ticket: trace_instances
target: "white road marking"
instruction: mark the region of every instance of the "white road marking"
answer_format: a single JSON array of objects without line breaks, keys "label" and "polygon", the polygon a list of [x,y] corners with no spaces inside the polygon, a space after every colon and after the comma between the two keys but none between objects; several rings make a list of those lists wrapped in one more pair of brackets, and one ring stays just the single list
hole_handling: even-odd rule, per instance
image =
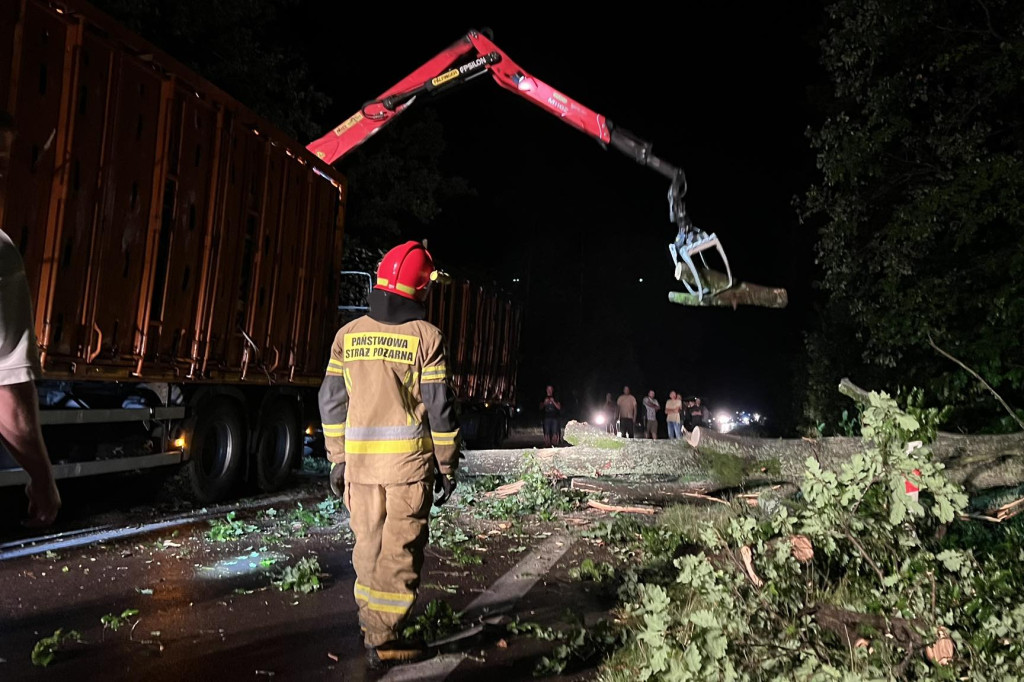
[{"label": "white road marking", "polygon": [[[128,538],[177,527],[201,523],[221,516],[230,511],[251,511],[281,503],[311,499],[320,499],[320,495],[297,495],[293,492],[270,497],[225,504],[220,506],[205,508],[197,512],[190,512],[167,520],[123,526],[110,525],[74,530],[38,537],[31,537],[0,544],[0,561],[78,547]],[[348,524],[346,511],[343,526]]]},{"label": "white road marking", "polygon": [[[467,606],[463,614],[466,620],[471,621],[490,613],[506,610],[524,597],[567,551],[573,540],[568,534],[556,532]],[[442,682],[461,664],[467,655],[459,654],[443,654],[422,662],[392,668],[379,682]]]}]

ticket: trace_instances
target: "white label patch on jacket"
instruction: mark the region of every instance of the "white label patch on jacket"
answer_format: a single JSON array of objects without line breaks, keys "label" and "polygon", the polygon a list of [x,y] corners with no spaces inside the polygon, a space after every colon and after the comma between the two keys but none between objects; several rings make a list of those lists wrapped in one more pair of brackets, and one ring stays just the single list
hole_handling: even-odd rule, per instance
[{"label": "white label patch on jacket", "polygon": [[375,332],[345,334],[343,362],[371,360],[381,360],[412,365],[416,358],[420,340],[417,336]]}]

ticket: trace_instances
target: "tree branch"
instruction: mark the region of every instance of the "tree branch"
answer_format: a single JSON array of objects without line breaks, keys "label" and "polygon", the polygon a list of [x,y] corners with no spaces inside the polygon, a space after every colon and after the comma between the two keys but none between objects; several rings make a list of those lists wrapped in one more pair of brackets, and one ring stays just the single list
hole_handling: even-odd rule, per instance
[{"label": "tree branch", "polygon": [[849,397],[855,401],[864,405],[869,405],[869,392],[854,384],[849,378],[845,377],[841,379],[838,389],[840,393]]},{"label": "tree branch", "polygon": [[942,349],[938,347],[932,339],[930,333],[928,333],[928,340],[930,345],[940,354],[958,365],[978,380],[995,397],[1008,413],[1016,422],[1024,431],[1024,423],[996,391],[975,371],[961,361]]},{"label": "tree branch", "polygon": [[985,3],[980,0],[976,0],[977,4],[981,7],[984,13],[988,29],[992,36],[1001,41],[1005,40],[995,29],[993,25],[991,15],[989,10]]},{"label": "tree branch", "polygon": [[814,616],[819,625],[835,633],[849,644],[851,628],[859,637],[861,628],[865,627],[891,634],[896,642],[909,649],[916,649],[921,643],[921,637],[917,631],[925,629],[925,623],[918,620],[911,620],[900,618],[888,618],[880,614],[869,614],[849,611],[839,607],[823,604],[810,609],[808,613]]},{"label": "tree branch", "polygon": [[884,575],[878,566],[871,558],[857,539],[847,530],[844,533],[846,537],[856,548],[860,554],[868,563],[877,575],[880,581],[880,587],[884,587]]}]

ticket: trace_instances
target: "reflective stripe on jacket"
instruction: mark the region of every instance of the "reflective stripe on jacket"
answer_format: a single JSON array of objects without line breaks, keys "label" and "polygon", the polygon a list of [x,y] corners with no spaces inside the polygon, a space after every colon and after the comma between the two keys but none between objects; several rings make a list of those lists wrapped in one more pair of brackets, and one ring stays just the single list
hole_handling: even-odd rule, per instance
[{"label": "reflective stripe on jacket", "polygon": [[346,462],[346,480],[357,483],[408,483],[433,479],[435,457],[442,473],[449,473],[457,467],[459,455],[459,428],[455,418],[443,335],[437,327],[424,320],[414,320],[392,325],[364,315],[343,326],[336,335],[319,398],[326,448],[331,462]]}]

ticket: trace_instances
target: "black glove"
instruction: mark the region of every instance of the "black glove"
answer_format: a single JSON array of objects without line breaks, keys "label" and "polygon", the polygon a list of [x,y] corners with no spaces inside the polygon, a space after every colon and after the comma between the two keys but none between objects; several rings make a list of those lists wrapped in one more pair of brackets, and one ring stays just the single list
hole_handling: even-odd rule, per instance
[{"label": "black glove", "polygon": [[434,489],[434,505],[439,507],[449,500],[457,485],[457,482],[454,477],[454,474],[444,474],[438,473],[435,476]]},{"label": "black glove", "polygon": [[337,497],[342,498],[345,486],[345,472],[346,464],[343,462],[339,463],[333,463],[330,472],[330,486],[332,491]]}]

